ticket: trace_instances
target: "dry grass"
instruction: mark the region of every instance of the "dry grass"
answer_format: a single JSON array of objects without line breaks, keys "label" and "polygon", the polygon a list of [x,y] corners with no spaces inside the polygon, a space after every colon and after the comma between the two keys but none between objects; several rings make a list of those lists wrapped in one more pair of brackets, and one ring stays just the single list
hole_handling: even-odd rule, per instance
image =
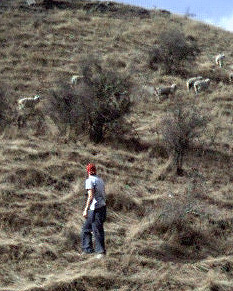
[{"label": "dry grass", "polygon": [[[227,73],[233,60],[233,37],[230,33],[202,23],[156,10],[150,11],[150,17],[138,9],[118,4],[116,10],[103,12],[90,10],[87,5],[82,9],[27,10],[17,6],[21,1],[14,1],[14,9],[1,10],[0,25],[0,65],[1,81],[8,90],[9,101],[14,103],[18,98],[40,94],[46,98],[38,109],[44,114],[43,129],[38,130],[36,121],[28,121],[28,129],[20,132],[14,126],[6,129],[0,140],[0,291],[40,291],[114,290],[232,290],[233,259],[232,206],[232,103],[233,89],[226,79]],[[56,88],[58,80],[69,80],[73,74],[80,74],[79,61],[89,53],[102,56],[104,67],[114,69],[122,73],[130,73],[134,86],[131,97],[134,104],[131,112],[127,119],[134,130],[128,135],[123,135],[113,144],[110,138],[102,144],[94,145],[83,135],[75,142],[70,142],[66,137],[58,138],[58,128],[46,115],[50,89]],[[172,83],[178,84],[178,95],[199,107],[211,119],[208,128],[193,144],[186,156],[184,165],[185,175],[178,177],[169,171],[168,155],[157,129],[161,118],[172,108],[174,100],[159,102],[143,86],[168,85]],[[164,75],[159,71],[152,71],[148,66],[148,54],[163,27],[182,27],[185,35],[196,40],[201,51],[193,67],[193,75],[201,74],[212,79],[210,89],[196,96],[194,92],[186,93],[185,79],[178,76]],[[97,164],[99,173],[105,180],[108,199],[108,215],[106,227],[107,258],[101,261],[80,256],[80,236],[84,198],[83,185],[85,177],[85,164],[91,161]],[[223,71],[215,67],[213,57],[222,50],[227,57]]]}]

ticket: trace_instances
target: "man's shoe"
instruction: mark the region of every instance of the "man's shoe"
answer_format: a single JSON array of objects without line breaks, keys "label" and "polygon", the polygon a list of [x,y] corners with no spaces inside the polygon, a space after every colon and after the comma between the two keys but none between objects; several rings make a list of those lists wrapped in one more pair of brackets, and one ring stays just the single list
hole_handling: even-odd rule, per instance
[{"label": "man's shoe", "polygon": [[105,254],[103,253],[98,253],[100,254],[96,254],[95,258],[97,259],[101,259],[105,257]]}]

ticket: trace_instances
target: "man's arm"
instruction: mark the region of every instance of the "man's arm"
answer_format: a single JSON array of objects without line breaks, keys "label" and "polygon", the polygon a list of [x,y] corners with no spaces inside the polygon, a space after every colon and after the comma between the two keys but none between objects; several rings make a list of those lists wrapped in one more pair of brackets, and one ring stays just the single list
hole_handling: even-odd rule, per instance
[{"label": "man's arm", "polygon": [[88,192],[88,196],[87,200],[86,205],[83,212],[83,217],[87,218],[88,209],[89,209],[94,197],[94,189],[89,189]]}]

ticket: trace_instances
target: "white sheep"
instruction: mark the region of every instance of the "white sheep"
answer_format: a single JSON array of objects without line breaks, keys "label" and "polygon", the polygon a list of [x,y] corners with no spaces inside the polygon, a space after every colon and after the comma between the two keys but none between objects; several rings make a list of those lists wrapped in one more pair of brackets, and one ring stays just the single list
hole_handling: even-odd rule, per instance
[{"label": "white sheep", "polygon": [[32,98],[22,98],[17,101],[18,105],[18,108],[20,111],[30,109],[28,110],[33,110],[35,109],[35,105],[40,102],[41,98],[40,95],[36,95]]},{"label": "white sheep", "polygon": [[222,53],[220,54],[215,57],[215,61],[218,66],[221,67],[223,66],[223,60],[225,59],[225,55]]},{"label": "white sheep", "polygon": [[197,95],[198,93],[198,92],[202,91],[208,88],[210,84],[210,79],[206,78],[208,79],[199,80],[194,83],[194,90]]},{"label": "white sheep", "polygon": [[82,77],[78,75],[73,75],[71,78],[71,85],[77,85],[78,82]]},{"label": "white sheep", "polygon": [[31,98],[22,98],[17,101],[18,109],[17,119],[17,123],[19,128],[23,127],[26,124],[26,120],[30,118],[35,112],[35,106],[40,102],[41,98],[39,95],[35,95],[35,97]]},{"label": "white sheep", "polygon": [[197,77],[193,77],[187,80],[186,85],[187,85],[187,89],[189,92],[191,88],[193,88],[195,82],[199,80],[201,80],[204,78],[201,76],[195,76]]},{"label": "white sheep", "polygon": [[37,4],[36,3],[36,1],[34,0],[28,0],[26,1],[28,5],[29,6]]},{"label": "white sheep", "polygon": [[229,75],[229,81],[232,82],[233,80],[233,72],[230,72]]},{"label": "white sheep", "polygon": [[176,90],[177,90],[177,85],[175,84],[170,85],[172,86],[161,87],[155,88],[155,91],[158,97],[166,96],[167,98],[170,95],[174,95]]}]

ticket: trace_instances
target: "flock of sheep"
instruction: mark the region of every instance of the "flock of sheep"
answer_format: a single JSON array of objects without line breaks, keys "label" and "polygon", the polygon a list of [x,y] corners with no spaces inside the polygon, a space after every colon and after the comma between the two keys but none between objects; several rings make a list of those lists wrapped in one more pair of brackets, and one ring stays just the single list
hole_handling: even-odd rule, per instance
[{"label": "flock of sheep", "polygon": [[[187,80],[187,83],[186,83],[188,91],[193,88],[196,94],[197,94],[202,91],[203,91],[208,88],[210,83],[210,79],[205,79],[201,76],[195,76],[197,77],[193,77]],[[159,98],[165,96],[163,97],[167,97],[170,95],[174,95],[177,89],[177,85],[175,84],[170,85],[172,86],[168,86],[155,88],[155,92],[156,94]]]},{"label": "flock of sheep", "polygon": [[[34,96],[36,97],[28,98],[24,98],[17,100],[19,116],[19,120],[23,120],[24,116],[30,115],[30,113],[34,112],[35,108],[36,105],[40,102],[42,98],[38,95]],[[209,87],[210,83],[210,79],[205,79],[201,76],[198,76],[188,79],[186,84],[187,86],[187,90],[189,91],[193,88],[196,94],[207,89]],[[163,87],[153,88],[152,92],[156,94],[159,98],[162,97],[167,97],[170,95],[174,95],[177,89],[177,85],[175,84],[170,85],[172,86],[167,86]],[[223,65],[223,60],[225,59],[225,55],[221,53],[221,54],[217,55],[215,59],[216,65],[218,65],[221,69]],[[73,75],[70,81],[72,86],[75,86],[78,82],[78,80],[82,77],[78,75]],[[229,81],[232,82],[233,80],[233,72],[229,72]]]},{"label": "flock of sheep", "polygon": [[[187,90],[189,91],[193,88],[196,94],[207,89],[208,88],[210,84],[210,80],[209,78],[205,79],[201,76],[195,76],[197,77],[193,77],[187,80],[186,84],[187,86]],[[177,89],[177,85],[176,84],[172,84],[171,86],[162,87],[154,88],[154,90],[157,96],[160,98],[164,96],[164,97],[168,97],[170,95],[174,95]],[[215,57],[215,64],[221,68],[223,67],[223,62],[225,58],[225,55],[222,53]],[[229,75],[229,81],[232,82],[233,80],[233,72],[230,72]]]}]

